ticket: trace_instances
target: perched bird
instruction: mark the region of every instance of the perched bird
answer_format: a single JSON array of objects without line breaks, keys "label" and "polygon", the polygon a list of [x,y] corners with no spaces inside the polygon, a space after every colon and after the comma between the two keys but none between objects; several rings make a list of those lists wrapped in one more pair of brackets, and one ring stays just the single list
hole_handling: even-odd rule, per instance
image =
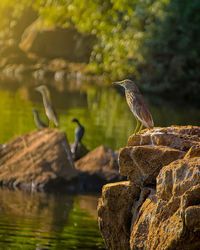
[{"label": "perched bird", "polygon": [[78,126],[75,130],[75,141],[72,147],[72,153],[76,153],[78,146],[79,142],[80,143],[85,131],[85,130],[84,126],[81,125],[78,119],[74,118],[73,120],[72,118],[72,122],[78,123],[77,124]]},{"label": "perched bird", "polygon": [[44,122],[40,120],[38,112],[36,109],[33,109],[32,111],[34,115],[34,119],[36,124],[39,129],[47,128],[47,126]]},{"label": "perched bird", "polygon": [[56,113],[52,105],[50,95],[49,89],[44,85],[42,85],[36,88],[37,92],[38,91],[42,94],[44,107],[45,107],[45,111],[47,116],[50,121],[51,122],[52,122],[57,126],[58,126],[58,122]]},{"label": "perched bird", "polygon": [[[129,80],[130,79],[125,79],[125,80],[117,82],[112,83],[115,84],[117,84],[123,86],[125,89],[125,93],[127,102],[130,109],[134,115],[137,121],[137,125],[135,129],[134,134],[136,134],[138,129],[138,127],[139,129],[138,134],[140,132],[143,126],[143,125],[148,128],[153,128],[154,124],[151,113],[150,112],[148,107],[139,90],[133,81]],[[139,126],[139,125],[141,121],[141,124],[140,129]]]}]

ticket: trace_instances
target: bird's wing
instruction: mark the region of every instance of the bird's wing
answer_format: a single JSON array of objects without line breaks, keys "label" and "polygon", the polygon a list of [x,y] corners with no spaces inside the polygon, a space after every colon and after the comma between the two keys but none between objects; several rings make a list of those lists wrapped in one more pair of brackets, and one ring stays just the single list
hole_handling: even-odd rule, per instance
[{"label": "bird's wing", "polygon": [[54,125],[58,126],[58,121],[56,112],[53,106],[49,103],[48,105],[49,107],[46,111],[47,115],[50,121],[51,120],[56,124]]},{"label": "bird's wing", "polygon": [[76,129],[75,134],[75,140],[79,142],[80,142],[84,134],[85,129],[84,128],[83,126],[80,126]]},{"label": "bird's wing", "polygon": [[148,128],[152,128],[154,125],[152,117],[148,107],[142,95],[140,94],[135,94],[132,92],[127,90],[126,95],[127,102],[131,110],[138,120],[142,122],[144,125],[144,126]]},{"label": "bird's wing", "polygon": [[137,94],[139,95],[136,95],[135,112],[138,119],[143,123],[145,127],[150,128],[152,128],[154,126],[154,122],[153,121],[152,116],[146,103],[141,94]]}]

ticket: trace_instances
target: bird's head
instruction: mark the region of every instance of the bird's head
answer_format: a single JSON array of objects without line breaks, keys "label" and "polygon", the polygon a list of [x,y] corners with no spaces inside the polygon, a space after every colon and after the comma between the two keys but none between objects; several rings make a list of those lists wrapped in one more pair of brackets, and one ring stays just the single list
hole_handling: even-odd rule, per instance
[{"label": "bird's head", "polygon": [[41,85],[35,88],[35,90],[36,90],[42,94],[43,95],[47,97],[49,101],[50,99],[50,94],[49,90],[46,85]]},{"label": "bird's head", "polygon": [[139,93],[139,90],[136,85],[132,80],[126,79],[121,81],[115,82],[113,82],[113,84],[123,86],[125,89],[130,90],[136,93]]},{"label": "bird's head", "polygon": [[79,123],[78,119],[74,118],[70,121],[73,122]]}]

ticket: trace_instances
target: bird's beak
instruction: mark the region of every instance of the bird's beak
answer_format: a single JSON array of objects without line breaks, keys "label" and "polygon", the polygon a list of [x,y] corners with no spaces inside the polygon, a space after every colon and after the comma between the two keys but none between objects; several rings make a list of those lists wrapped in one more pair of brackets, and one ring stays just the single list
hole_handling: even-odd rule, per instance
[{"label": "bird's beak", "polygon": [[123,84],[122,83],[122,81],[118,81],[116,82],[111,83],[117,85]]}]

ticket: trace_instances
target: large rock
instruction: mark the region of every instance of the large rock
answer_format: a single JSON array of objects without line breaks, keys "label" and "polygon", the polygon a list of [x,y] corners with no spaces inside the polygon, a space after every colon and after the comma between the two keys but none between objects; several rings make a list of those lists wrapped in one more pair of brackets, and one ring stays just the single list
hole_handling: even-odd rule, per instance
[{"label": "large rock", "polygon": [[139,197],[140,192],[139,188],[130,184],[127,180],[126,182],[120,182],[112,184],[108,184],[103,187],[102,193],[102,197],[99,202],[98,209],[98,218],[99,224],[105,243],[105,244],[108,249],[119,250],[129,250],[130,248],[129,242],[130,236],[131,216],[132,218],[131,209],[132,207]]},{"label": "large rock", "polygon": [[43,21],[40,19],[38,19],[32,24],[24,31],[20,45],[20,47],[23,51],[34,54],[40,57],[53,58],[58,58],[60,57],[68,60],[74,62],[88,62],[94,43],[94,37],[89,35],[84,34],[80,34],[75,28],[71,27],[66,28],[50,27],[45,26]]},{"label": "large rock", "polygon": [[140,210],[140,214],[138,220],[132,225],[132,229],[130,241],[131,249],[200,249],[200,240],[199,236],[200,230],[200,218],[199,214],[200,210],[200,170],[199,157],[194,157],[196,158],[178,160],[163,168],[157,178],[157,190],[156,195],[149,196],[143,204]]},{"label": "large rock", "polygon": [[56,129],[47,129],[43,130],[39,130],[31,132],[28,134],[16,137],[7,144],[1,145],[0,150],[0,184],[12,187],[44,189],[47,190],[52,189],[61,185],[66,185],[77,176],[77,172],[74,167],[69,145],[65,134]]},{"label": "large rock", "polygon": [[88,153],[83,157],[79,160],[75,162],[75,166],[77,170],[79,170],[80,174],[82,177],[82,179],[86,178],[84,181],[88,183],[83,183],[83,185],[92,186],[103,186],[101,185],[109,182],[118,181],[122,179],[119,174],[119,170],[117,160],[117,155],[109,148],[105,146],[100,146]]},{"label": "large rock", "polygon": [[173,127],[161,128],[156,128],[149,130],[143,130],[141,134],[135,135],[129,137],[127,147],[120,150],[119,157],[119,161],[120,173],[125,176],[131,181],[135,184],[140,186],[151,185],[155,185],[157,175],[162,168],[164,166],[176,160],[176,159],[183,158],[186,153],[190,148],[190,147],[199,145],[200,135],[200,127],[182,126],[178,127],[172,126]]},{"label": "large rock", "polygon": [[129,180],[135,184],[140,186],[147,185],[155,185],[156,179],[157,176],[162,167],[177,159],[185,157],[185,152],[165,146],[157,146],[145,145],[143,146],[136,146],[123,148],[120,152],[119,158],[120,174],[124,176],[127,176]]},{"label": "large rock", "polygon": [[[174,126],[167,128],[155,128],[151,130],[145,130],[139,135],[131,136],[128,141],[128,146],[120,151],[119,157],[120,171],[123,175],[128,176],[130,181],[127,188],[127,193],[122,190],[120,183],[116,183],[113,188],[106,185],[103,190],[102,199],[99,203],[99,214],[100,228],[108,249],[140,249],[150,250],[157,249],[161,250],[170,249],[200,249],[200,204],[200,128],[191,126],[179,127]],[[122,243],[125,237],[122,231],[116,229],[120,228],[119,218],[124,221],[124,225],[130,225],[130,227],[126,227],[127,231],[126,246],[123,248]],[[127,194],[131,188],[136,188],[136,184],[139,190],[138,197],[135,201],[129,199]],[[118,191],[119,189],[123,197],[126,201],[123,200]],[[123,212],[126,207],[126,213]],[[130,240],[127,244],[127,238]],[[121,203],[121,207],[117,205]],[[107,188],[110,191],[106,192]],[[116,203],[116,210],[114,205]],[[104,198],[106,193],[106,199]]]}]

